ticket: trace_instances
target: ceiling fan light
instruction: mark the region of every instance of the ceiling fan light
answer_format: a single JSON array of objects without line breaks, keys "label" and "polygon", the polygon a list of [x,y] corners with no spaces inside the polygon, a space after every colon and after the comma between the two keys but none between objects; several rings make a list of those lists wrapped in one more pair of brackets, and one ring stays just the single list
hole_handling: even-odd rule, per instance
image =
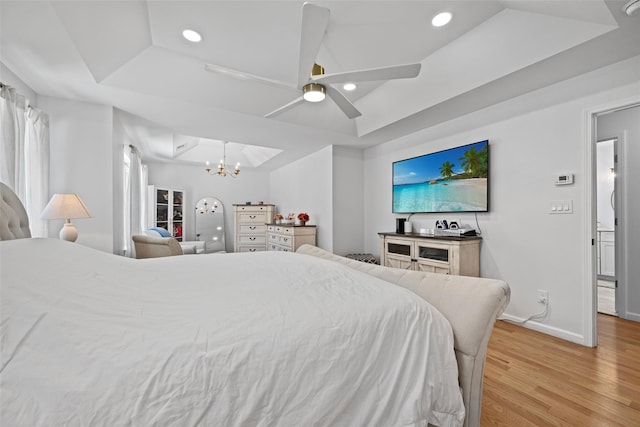
[{"label": "ceiling fan light", "polygon": [[449,12],[441,12],[434,16],[432,20],[432,25],[436,27],[441,27],[447,24],[451,21],[453,15]]},{"label": "ceiling fan light", "polygon": [[632,0],[628,2],[623,6],[623,9],[627,15],[632,16],[633,16],[638,13],[639,10],[640,12],[640,0]]},{"label": "ceiling fan light", "polygon": [[316,83],[307,83],[303,88],[303,97],[306,101],[311,102],[319,102],[325,99],[326,95],[326,90],[324,86],[320,84]]},{"label": "ceiling fan light", "polygon": [[201,41],[202,39],[202,35],[197,32],[193,30],[189,29],[185,29],[182,33],[183,37],[188,41],[196,43]]}]

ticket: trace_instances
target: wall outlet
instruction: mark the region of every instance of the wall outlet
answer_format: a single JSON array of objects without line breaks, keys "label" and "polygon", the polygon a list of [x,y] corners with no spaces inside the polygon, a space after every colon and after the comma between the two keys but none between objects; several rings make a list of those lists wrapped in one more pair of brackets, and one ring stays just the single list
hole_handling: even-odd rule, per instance
[{"label": "wall outlet", "polygon": [[549,292],[546,290],[538,290],[538,303],[543,304],[548,304],[549,300]]}]

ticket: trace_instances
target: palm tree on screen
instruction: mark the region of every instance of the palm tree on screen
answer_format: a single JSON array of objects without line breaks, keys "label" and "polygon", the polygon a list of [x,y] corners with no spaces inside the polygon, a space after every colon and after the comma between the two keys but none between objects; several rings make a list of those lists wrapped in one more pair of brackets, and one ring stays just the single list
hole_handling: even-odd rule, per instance
[{"label": "palm tree on screen", "polygon": [[474,146],[468,150],[464,152],[464,156],[458,159],[462,161],[461,165],[465,172],[471,177],[475,177],[480,176],[480,172],[482,168],[482,156],[481,152],[478,152]]},{"label": "palm tree on screen", "polygon": [[450,178],[453,174],[453,168],[456,166],[448,161],[445,161],[442,165],[440,169],[441,176],[445,178]]}]

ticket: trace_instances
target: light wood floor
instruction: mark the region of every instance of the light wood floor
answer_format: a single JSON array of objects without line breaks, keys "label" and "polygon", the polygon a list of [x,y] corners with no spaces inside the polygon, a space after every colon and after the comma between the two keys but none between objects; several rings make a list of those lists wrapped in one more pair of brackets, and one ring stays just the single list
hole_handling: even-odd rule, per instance
[{"label": "light wood floor", "polygon": [[485,374],[481,427],[499,426],[640,426],[640,323],[602,314],[598,314],[599,344],[598,348],[589,348],[552,337],[503,321],[497,321],[489,345]]}]

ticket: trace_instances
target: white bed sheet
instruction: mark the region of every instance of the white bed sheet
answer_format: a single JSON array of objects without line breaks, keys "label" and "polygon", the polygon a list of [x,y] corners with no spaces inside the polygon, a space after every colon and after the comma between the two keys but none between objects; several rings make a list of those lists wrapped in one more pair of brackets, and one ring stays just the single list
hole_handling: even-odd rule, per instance
[{"label": "white bed sheet", "polygon": [[135,260],[115,256],[55,239],[25,239],[0,242],[1,270],[0,425],[59,426],[165,426],[390,426],[463,425],[464,409],[458,383],[451,328],[442,315],[411,292],[332,262],[300,254],[273,252],[246,254],[219,254]]}]

